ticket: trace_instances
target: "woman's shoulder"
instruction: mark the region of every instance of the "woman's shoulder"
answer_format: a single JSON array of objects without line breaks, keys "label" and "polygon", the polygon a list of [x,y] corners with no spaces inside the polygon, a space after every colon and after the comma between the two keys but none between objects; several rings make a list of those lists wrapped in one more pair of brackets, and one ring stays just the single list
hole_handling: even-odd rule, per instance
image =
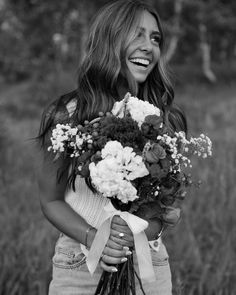
[{"label": "woman's shoulder", "polygon": [[63,124],[64,123],[68,123],[68,122],[74,113],[76,109],[77,105],[77,92],[76,90],[61,96],[53,101],[44,109],[43,116],[43,120],[50,121],[54,125],[59,123]]},{"label": "woman's shoulder", "polygon": [[77,98],[75,97],[76,98],[72,98],[72,100],[71,100],[66,104],[66,108],[68,113],[68,116],[71,117],[74,113],[76,109],[77,105]]}]

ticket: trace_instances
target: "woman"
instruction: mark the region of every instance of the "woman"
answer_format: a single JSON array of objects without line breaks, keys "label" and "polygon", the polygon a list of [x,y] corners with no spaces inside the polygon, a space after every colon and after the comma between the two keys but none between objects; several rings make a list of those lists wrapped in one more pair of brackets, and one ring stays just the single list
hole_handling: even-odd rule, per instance
[{"label": "woman", "polygon": [[[55,124],[71,122],[75,125],[98,116],[99,111],[105,112],[110,111],[115,101],[121,100],[128,91],[140,99],[147,100],[162,109],[167,120],[174,130],[186,130],[186,120],[179,109],[173,107],[173,90],[167,77],[163,60],[163,34],[159,18],[154,9],[143,2],[130,0],[120,0],[108,4],[99,11],[92,23],[88,37],[85,56],[78,73],[78,86],[76,90],[60,98],[49,106],[44,113],[41,125],[39,138],[44,151],[44,157],[40,171],[39,181],[42,210],[47,219],[53,223],[62,233],[57,242],[53,259],[53,277],[49,290],[49,294],[94,294],[102,269],[112,273],[118,271],[113,265],[125,262],[130,254],[129,247],[133,247],[133,236],[127,224],[119,217],[115,216],[112,221],[110,237],[103,251],[99,266],[94,275],[90,276],[85,262],[86,258],[81,249],[81,243],[89,249],[102,220],[102,210],[109,201],[93,193],[88,182],[77,176],[76,178],[71,177],[71,164],[69,159],[53,161],[47,150],[49,145],[50,133]],[[151,243],[151,250],[156,278],[156,282],[143,285],[146,294],[156,294],[167,295],[171,294],[171,277],[167,253],[164,245],[161,241],[156,248],[157,243]],[[159,219],[150,221],[146,233],[149,241],[155,240],[162,229]],[[137,285],[137,295],[142,293]]]}]

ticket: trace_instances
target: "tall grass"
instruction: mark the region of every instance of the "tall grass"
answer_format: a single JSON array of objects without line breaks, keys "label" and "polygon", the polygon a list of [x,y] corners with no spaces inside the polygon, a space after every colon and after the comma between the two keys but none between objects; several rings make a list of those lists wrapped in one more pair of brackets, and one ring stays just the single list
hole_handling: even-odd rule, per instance
[{"label": "tall grass", "polygon": [[[236,190],[235,186],[236,174],[235,126],[236,108],[236,102],[234,98],[236,87],[232,85],[208,87],[203,85],[194,85],[177,90],[177,100],[185,108],[189,122],[189,127],[192,134],[197,135],[201,132],[207,133],[213,139],[214,154],[212,159],[195,162],[194,177],[202,179],[203,183],[199,189],[191,190],[183,204],[182,217],[180,223],[175,227],[168,230],[164,235],[170,256],[174,287],[174,294],[193,295],[236,295],[236,235],[234,227],[236,220],[236,215],[234,211],[236,207]],[[18,85],[12,85],[0,93],[3,121],[2,128],[5,132],[0,140],[0,145],[4,141],[1,152],[0,185],[0,278],[0,294],[4,295],[23,294],[47,294],[47,288],[51,273],[51,265],[50,258],[52,254],[57,232],[46,220],[41,213],[37,194],[36,177],[33,172],[34,156],[30,138],[36,135],[43,106],[47,103],[46,97],[54,97],[73,86],[68,76],[61,78],[51,79],[48,83],[40,84],[29,82]]]},{"label": "tall grass", "polygon": [[200,189],[190,191],[188,196],[183,205],[183,215],[180,224],[168,233],[166,237],[171,259],[172,268],[175,285],[175,294],[213,294],[236,294],[236,234],[235,230],[236,218],[234,211],[236,207],[236,189],[235,185],[236,175],[236,152],[235,148],[236,140],[235,135],[236,125],[235,121],[236,109],[236,102],[234,96],[235,89],[231,86],[223,87],[210,87],[196,85],[183,90],[178,95],[178,99],[184,106],[189,119],[190,133],[196,135],[202,132],[207,133],[213,141],[213,159],[195,161],[194,175],[196,179],[202,179],[203,183]]}]

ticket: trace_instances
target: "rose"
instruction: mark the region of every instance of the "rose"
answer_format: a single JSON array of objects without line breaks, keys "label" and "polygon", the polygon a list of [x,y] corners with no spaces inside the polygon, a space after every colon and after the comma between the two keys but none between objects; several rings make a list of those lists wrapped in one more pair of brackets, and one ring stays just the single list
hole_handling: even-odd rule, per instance
[{"label": "rose", "polygon": [[169,159],[165,157],[166,158],[160,159],[160,162],[161,166],[166,173],[168,173],[170,169],[171,165],[171,163]]},{"label": "rose", "polygon": [[148,150],[144,152],[144,156],[146,161],[149,163],[158,163],[158,162],[166,157],[166,153],[162,146],[157,143],[153,143]]},{"label": "rose", "polygon": [[156,138],[161,130],[163,123],[163,118],[159,116],[155,115],[147,115],[144,120],[143,124],[141,125],[141,129],[145,137],[156,139]]},{"label": "rose", "polygon": [[153,115],[149,115],[145,117],[145,121],[144,122],[149,125],[152,126],[153,129],[156,130],[157,130],[161,128],[163,124],[163,120],[162,116]]},{"label": "rose", "polygon": [[152,164],[148,164],[147,162],[147,168],[149,172],[152,177],[157,179],[160,180],[165,177],[166,177],[168,172],[167,172],[163,169],[161,168],[159,164],[156,163]]}]

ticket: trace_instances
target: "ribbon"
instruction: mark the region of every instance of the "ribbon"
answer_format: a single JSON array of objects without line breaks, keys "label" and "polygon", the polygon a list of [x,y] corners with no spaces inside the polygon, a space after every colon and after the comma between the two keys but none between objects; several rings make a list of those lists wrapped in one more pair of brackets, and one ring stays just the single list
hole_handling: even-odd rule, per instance
[{"label": "ribbon", "polygon": [[93,274],[98,264],[103,251],[105,246],[106,245],[110,235],[110,231],[111,223],[113,216],[118,215],[127,223],[134,236],[134,242],[138,263],[140,277],[143,282],[151,282],[155,281],[155,276],[153,268],[152,263],[151,255],[148,241],[146,235],[144,231],[148,226],[148,222],[128,212],[123,212],[115,209],[110,201],[104,208],[104,220],[102,224],[99,228],[96,234],[87,257],[87,265],[89,270],[91,274]]}]

